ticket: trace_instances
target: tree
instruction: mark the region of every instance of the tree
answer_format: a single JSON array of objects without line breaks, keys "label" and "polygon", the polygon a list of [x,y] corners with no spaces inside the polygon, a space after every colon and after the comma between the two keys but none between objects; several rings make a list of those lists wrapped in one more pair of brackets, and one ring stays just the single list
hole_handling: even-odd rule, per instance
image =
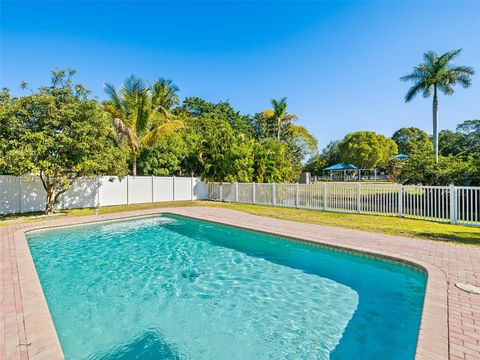
[{"label": "tree", "polygon": [[309,159],[307,163],[304,166],[303,171],[309,172],[312,174],[322,174],[323,170],[324,169],[328,166],[327,162],[323,156],[319,154],[318,154],[313,157]]},{"label": "tree", "polygon": [[467,120],[457,126],[456,132],[462,134],[464,138],[469,152],[474,153],[480,153],[480,120],[477,119],[473,120]]},{"label": "tree", "polygon": [[190,176],[192,172],[184,166],[185,158],[188,156],[189,150],[184,134],[176,132],[165,135],[158,139],[155,143],[141,151],[137,161],[137,165],[139,173],[144,175],[165,176],[170,176],[174,175],[179,176]]},{"label": "tree", "polygon": [[339,163],[341,160],[339,146],[340,141],[338,140],[333,140],[328,143],[326,147],[322,149],[321,153],[321,157],[326,160],[326,165],[327,167]]},{"label": "tree", "polygon": [[465,157],[459,156],[440,156],[437,164],[434,157],[435,156],[415,155],[403,162],[400,173],[400,181],[404,184],[439,186],[446,186],[450,185],[465,186],[479,185],[479,161],[480,157],[469,156]]},{"label": "tree", "polygon": [[303,161],[305,158],[315,156],[317,152],[317,141],[314,136],[310,133],[308,131],[305,127],[291,124],[285,129],[284,139],[284,143],[291,148],[296,158],[299,162]]},{"label": "tree", "polygon": [[200,119],[206,119],[213,118],[222,119],[229,122],[234,129],[246,133],[252,133],[252,128],[251,124],[252,120],[249,115],[243,115],[234,109],[228,101],[223,101],[216,103],[209,102],[197,97],[187,97],[179,108],[175,109],[174,113],[178,115],[183,115],[184,117],[188,117]]},{"label": "tree", "polygon": [[453,86],[458,84],[467,89],[471,84],[471,77],[474,73],[473,68],[468,66],[458,66],[451,63],[461,52],[461,48],[439,55],[432,51],[430,51],[424,54],[424,62],[414,67],[413,72],[400,78],[403,81],[408,81],[414,83],[405,96],[405,101],[409,102],[419,94],[422,93],[423,97],[427,98],[431,96],[433,91],[433,106],[432,110],[433,116],[433,142],[435,161],[438,164],[438,90],[447,95],[452,95],[454,92]]},{"label": "tree", "polygon": [[203,138],[200,143],[198,155],[199,160],[202,165],[201,177],[210,181],[227,182],[247,182],[252,181],[253,169],[253,141],[244,134],[235,131],[230,123],[222,119],[214,118],[204,122],[205,128]]},{"label": "tree", "polygon": [[126,154],[116,141],[116,136],[110,120],[102,110],[98,102],[87,98],[88,91],[81,85],[71,82],[75,70],[54,70],[52,74],[51,86],[41,87],[27,96],[12,98],[5,91],[0,98],[0,131],[2,158],[6,161],[0,164],[3,173],[16,175],[37,174],[40,178],[46,193],[45,214],[51,213],[60,196],[68,190],[77,178],[86,176],[113,175],[124,176],[126,171]]},{"label": "tree", "polygon": [[346,163],[352,163],[364,169],[371,169],[377,166],[385,166],[387,162],[393,155],[397,153],[398,149],[396,144],[393,140],[377,134],[371,131],[360,131],[348,134],[339,144],[339,148],[341,160]]},{"label": "tree", "polygon": [[150,87],[152,91],[152,101],[153,109],[162,113],[165,117],[169,117],[170,114],[173,107],[179,103],[178,94],[179,88],[170,80],[161,78],[156,81]]},{"label": "tree", "polygon": [[160,138],[165,135],[174,132],[182,126],[182,122],[177,119],[173,119],[170,115],[170,108],[178,100],[175,95],[176,87],[168,81],[161,79],[148,88],[143,81],[132,75],[122,85],[119,94],[113,85],[109,83],[105,84],[105,91],[110,99],[105,105],[105,110],[110,113],[122,141],[128,145],[130,149],[132,160],[132,173],[135,177],[137,168],[136,164],[137,159],[141,151],[146,147],[151,145]]},{"label": "tree", "polygon": [[407,128],[402,128],[398,130],[393,134],[392,138],[397,144],[399,153],[411,155],[419,153],[431,152],[432,148],[432,143],[427,133],[422,130],[415,127],[409,127]]},{"label": "tree", "polygon": [[272,110],[267,110],[266,117],[274,120],[276,125],[276,131],[277,141],[280,141],[282,132],[288,124],[297,119],[295,115],[287,113],[287,100],[285,96],[279,100],[273,99],[271,100]]},{"label": "tree", "polygon": [[468,143],[465,135],[461,133],[456,131],[446,130],[442,130],[439,134],[439,151],[440,155],[446,156],[453,155],[458,155],[464,153],[468,151]]},{"label": "tree", "polygon": [[256,141],[254,145],[254,162],[253,166],[254,170],[254,181],[261,183],[265,182],[269,183],[273,182],[277,183],[284,182],[291,182],[298,177],[298,174],[289,158],[289,148],[284,144],[273,139],[269,138]]}]

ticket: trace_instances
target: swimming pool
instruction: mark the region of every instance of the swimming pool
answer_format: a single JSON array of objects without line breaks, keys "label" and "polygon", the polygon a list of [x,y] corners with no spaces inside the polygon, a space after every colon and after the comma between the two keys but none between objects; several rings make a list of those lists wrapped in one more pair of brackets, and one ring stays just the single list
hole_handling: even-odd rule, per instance
[{"label": "swimming pool", "polygon": [[165,215],[33,232],[27,236],[32,255],[66,359],[249,359],[253,358],[292,359],[344,359],[367,358],[410,359],[414,357],[427,276],[418,271],[395,263],[338,252],[256,232],[165,214]]}]

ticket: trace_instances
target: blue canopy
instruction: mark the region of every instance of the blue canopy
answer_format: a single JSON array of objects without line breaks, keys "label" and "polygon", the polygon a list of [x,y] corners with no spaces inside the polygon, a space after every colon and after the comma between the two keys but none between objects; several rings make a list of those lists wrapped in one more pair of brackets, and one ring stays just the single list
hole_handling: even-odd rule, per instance
[{"label": "blue canopy", "polygon": [[402,159],[409,158],[409,156],[405,154],[398,154],[393,157],[395,158]]},{"label": "blue canopy", "polygon": [[358,169],[355,165],[351,164],[350,164],[339,163],[332,166],[325,168],[324,170],[336,171],[349,170],[358,170]]}]

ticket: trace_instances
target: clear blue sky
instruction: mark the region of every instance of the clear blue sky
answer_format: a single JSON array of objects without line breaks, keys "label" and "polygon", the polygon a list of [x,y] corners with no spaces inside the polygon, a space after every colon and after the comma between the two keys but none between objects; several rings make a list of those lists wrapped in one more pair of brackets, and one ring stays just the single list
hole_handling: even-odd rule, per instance
[{"label": "clear blue sky", "polygon": [[211,101],[228,100],[241,112],[253,113],[269,107],[270,98],[288,96],[289,111],[298,115],[300,124],[305,126],[318,138],[320,147],[355,130],[373,130],[389,136],[401,126],[417,126],[431,133],[431,102],[422,98],[415,99],[413,103],[405,104],[403,98],[409,86],[398,79],[420,61],[423,52],[430,49],[440,52],[456,48],[465,49],[456,63],[474,66],[477,72],[470,90],[459,88],[454,96],[440,98],[440,129],[451,129],[464,120],[480,117],[480,2],[263,2],[128,2],[124,1],[44,2],[2,1],[1,8],[0,86],[11,88],[13,94],[20,95],[19,82],[25,80],[35,87],[48,82],[50,70],[55,66],[75,68],[78,72],[77,79],[100,98],[104,98],[103,82],[112,82],[119,85],[132,72],[149,81],[161,76],[171,79],[181,88],[180,96],[198,96]]}]

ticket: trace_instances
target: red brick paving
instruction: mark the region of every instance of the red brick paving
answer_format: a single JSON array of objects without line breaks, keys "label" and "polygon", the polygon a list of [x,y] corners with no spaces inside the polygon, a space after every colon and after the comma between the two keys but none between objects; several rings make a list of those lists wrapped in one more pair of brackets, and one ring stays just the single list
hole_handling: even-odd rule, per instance
[{"label": "red brick paving", "polygon": [[23,233],[28,230],[37,228],[66,225],[162,212],[168,212],[255,229],[316,242],[372,253],[416,263],[428,271],[429,277],[417,348],[416,359],[445,359],[480,360],[480,295],[470,294],[455,287],[455,282],[465,282],[480,287],[480,249],[438,242],[369,233],[346,229],[301,223],[256,216],[231,210],[215,208],[192,207],[180,208],[153,209],[106,215],[68,218],[0,227],[1,246],[0,253],[0,359],[59,359],[63,357]]}]

